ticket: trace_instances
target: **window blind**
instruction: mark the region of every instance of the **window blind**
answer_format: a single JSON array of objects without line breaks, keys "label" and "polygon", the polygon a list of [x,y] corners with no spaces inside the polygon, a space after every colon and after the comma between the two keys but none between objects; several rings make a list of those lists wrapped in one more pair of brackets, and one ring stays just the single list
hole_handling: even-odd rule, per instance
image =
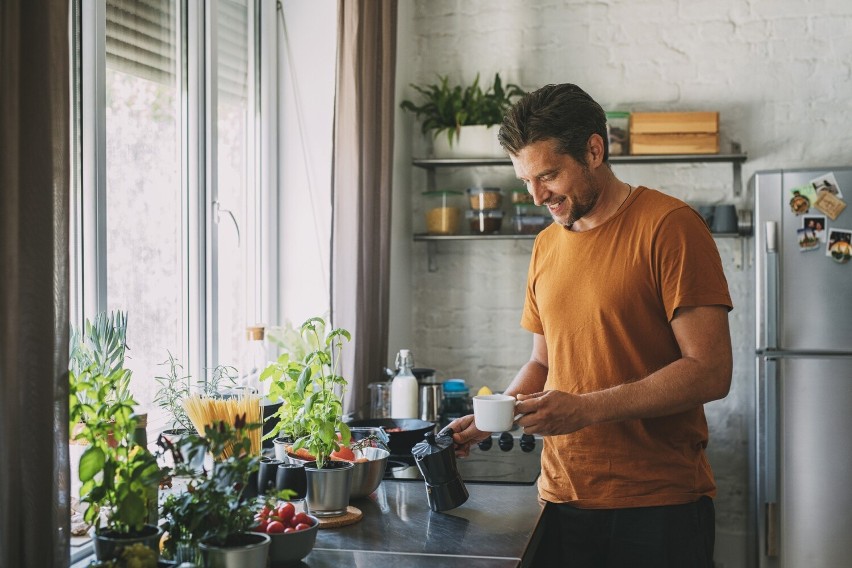
[{"label": "window blind", "polygon": [[[106,62],[108,67],[152,81],[165,84],[173,84],[177,71],[177,62],[180,55],[176,47],[179,35],[176,31],[177,19],[175,11],[180,4],[172,0],[106,0]],[[218,62],[217,70],[219,95],[244,101],[247,95],[249,42],[248,31],[248,0],[218,0],[217,5],[217,23],[214,39]]]}]

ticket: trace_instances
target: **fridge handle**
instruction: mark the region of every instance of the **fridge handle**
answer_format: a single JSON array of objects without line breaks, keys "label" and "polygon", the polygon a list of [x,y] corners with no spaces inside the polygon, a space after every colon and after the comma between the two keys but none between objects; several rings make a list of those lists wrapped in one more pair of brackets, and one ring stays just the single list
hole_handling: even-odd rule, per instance
[{"label": "fridge handle", "polygon": [[778,344],[777,333],[778,324],[777,320],[778,306],[778,274],[777,221],[770,221],[765,223],[765,252],[766,258],[764,279],[765,285],[765,303],[763,307],[764,325],[764,346],[768,349],[776,349]]},{"label": "fridge handle", "polygon": [[777,253],[777,221],[769,221],[765,223],[765,237],[766,249],[767,253]]},{"label": "fridge handle", "polygon": [[778,417],[777,413],[778,397],[778,362],[772,359],[765,359],[765,378],[763,407],[764,411],[764,422],[763,427],[765,434],[764,462],[765,529],[766,527],[765,555],[769,557],[776,557],[779,551],[777,478],[778,472]]}]

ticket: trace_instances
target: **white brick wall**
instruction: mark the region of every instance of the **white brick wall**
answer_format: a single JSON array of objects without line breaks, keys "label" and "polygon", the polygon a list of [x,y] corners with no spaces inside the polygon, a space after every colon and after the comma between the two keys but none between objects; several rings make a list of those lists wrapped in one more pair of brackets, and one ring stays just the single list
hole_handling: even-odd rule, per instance
[{"label": "white brick wall", "polygon": [[[532,89],[547,83],[575,82],[610,110],[720,110],[723,141],[738,140],[750,157],[743,167],[744,186],[754,171],[768,168],[844,165],[852,163],[848,134],[852,121],[852,4],[846,0],[728,0],[570,1],[416,0],[401,3],[399,82],[402,97],[415,96],[407,84],[433,82],[437,74],[448,74],[455,80],[471,80],[478,71],[487,80],[499,71],[504,79]],[[438,272],[427,272],[426,244],[411,242],[409,236],[394,260],[409,260],[411,312],[412,330],[401,335],[410,345],[389,344],[391,350],[411,346],[419,366],[433,366],[447,376],[465,377],[473,387],[503,388],[529,355],[531,337],[518,326],[531,241],[460,242],[438,243]],[[742,243],[734,239],[717,239],[736,307],[731,319],[735,358],[734,384],[727,399],[706,406],[711,428],[710,455],[719,486],[717,505],[717,561],[728,567],[747,565],[748,428],[752,419],[753,270],[748,262],[742,271],[732,265]],[[731,202],[749,208],[750,195],[735,200],[730,192],[731,168],[723,165],[617,166],[616,173],[627,182],[657,187],[691,202]],[[395,221],[396,231],[423,231],[425,171],[397,162],[395,208],[411,211],[411,218]],[[438,187],[462,189],[477,179],[506,188],[518,187],[510,168],[438,173]],[[411,116],[398,112],[398,156],[424,156],[424,143]]]}]

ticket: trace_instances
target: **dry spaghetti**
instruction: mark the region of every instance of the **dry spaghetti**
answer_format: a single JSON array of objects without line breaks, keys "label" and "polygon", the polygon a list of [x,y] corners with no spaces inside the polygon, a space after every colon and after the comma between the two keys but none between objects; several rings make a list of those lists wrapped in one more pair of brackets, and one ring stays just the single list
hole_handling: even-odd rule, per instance
[{"label": "dry spaghetti", "polygon": [[[213,398],[191,395],[183,401],[184,408],[193,425],[202,436],[206,426],[212,426],[221,421],[234,425],[237,416],[245,415],[245,423],[250,424],[260,424],[262,419],[261,414],[260,396],[248,395],[230,398]],[[247,434],[251,442],[251,451],[253,455],[260,455],[261,449],[261,428],[248,429]],[[225,448],[223,457],[227,458],[231,456],[232,448]]]}]

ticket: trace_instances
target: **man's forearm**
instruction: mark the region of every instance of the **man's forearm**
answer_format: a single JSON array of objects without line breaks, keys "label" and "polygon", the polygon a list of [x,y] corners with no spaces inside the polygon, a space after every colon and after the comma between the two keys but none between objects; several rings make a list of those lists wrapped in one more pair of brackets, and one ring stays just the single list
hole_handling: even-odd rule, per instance
[{"label": "man's forearm", "polygon": [[518,394],[528,394],[542,391],[546,382],[548,369],[542,364],[536,361],[531,360],[522,366],[518,373],[503,393],[514,397]]}]

